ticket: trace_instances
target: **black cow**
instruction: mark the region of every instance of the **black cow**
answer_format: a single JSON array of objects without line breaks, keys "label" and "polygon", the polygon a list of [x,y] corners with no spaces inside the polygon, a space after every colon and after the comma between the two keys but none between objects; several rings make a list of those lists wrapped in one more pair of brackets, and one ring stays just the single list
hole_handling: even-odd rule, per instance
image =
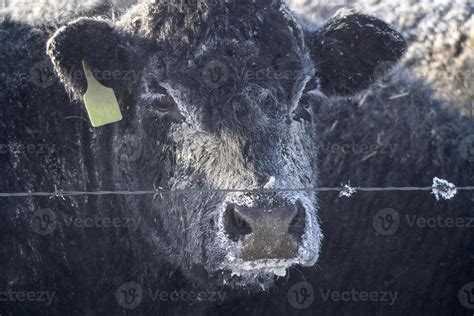
[{"label": "black cow", "polygon": [[[6,198],[1,218],[4,297],[2,308],[13,313],[58,314],[131,313],[203,313],[213,306],[216,313],[293,313],[302,301],[291,296],[296,294],[309,298],[307,289],[285,287],[305,278],[315,286],[331,285],[340,291],[357,281],[367,291],[393,273],[385,268],[394,262],[396,269],[409,269],[407,262],[415,253],[408,245],[378,259],[366,253],[381,248],[372,231],[358,232],[358,221],[346,217],[364,215],[361,223],[372,223],[371,211],[391,202],[402,208],[408,201],[393,193],[361,194],[360,200],[340,200],[329,194],[318,196],[312,190],[285,190],[317,187],[320,176],[323,185],[352,180],[361,185],[424,185],[437,175],[466,186],[472,178],[472,167],[450,148],[447,152],[454,165],[438,170],[431,150],[418,157],[412,154],[437,133],[413,128],[424,122],[439,122],[456,127],[450,135],[454,147],[469,130],[468,123],[458,125],[458,118],[430,100],[430,93],[414,89],[420,99],[413,100],[411,109],[399,95],[383,96],[406,84],[415,87],[415,80],[392,81],[375,96],[366,95],[358,106],[344,98],[327,99],[354,94],[366,88],[399,60],[405,49],[405,41],[394,29],[377,19],[343,10],[316,32],[306,32],[280,1],[151,1],[135,7],[118,22],[100,18],[80,18],[53,31],[6,21],[2,26],[2,38],[1,121],[3,151],[0,192],[44,191],[56,187],[68,191],[135,191],[163,188],[162,195],[119,195]],[[88,85],[84,72],[85,63],[102,86],[113,88],[124,118],[113,124],[92,129],[82,101]],[[342,142],[376,144],[384,141],[384,131],[402,156],[398,162],[415,170],[403,171],[396,162],[384,160],[384,153],[368,153],[359,159],[354,149],[348,158],[324,147]],[[322,235],[317,216],[318,204],[323,206],[328,244],[319,264],[325,271],[311,269],[318,260]],[[431,260],[444,254],[436,245],[437,234],[430,233],[426,250]],[[461,244],[462,231],[444,243],[458,255],[466,244]],[[338,302],[322,305],[315,302],[303,312],[340,310]],[[50,299],[21,302],[18,293],[29,290]],[[431,197],[423,198],[416,192],[415,200],[427,202],[420,210],[423,215],[434,208]],[[461,278],[466,271],[467,258],[454,268],[449,258],[446,264]],[[412,294],[398,310],[417,307]],[[356,305],[365,312],[384,310],[384,305],[371,307]],[[459,212],[468,210],[466,196],[461,196]],[[378,261],[384,270],[369,269]],[[381,100],[395,100],[393,109]],[[446,309],[453,306],[453,299],[441,306]],[[347,229],[347,236],[339,236],[340,229]],[[437,271],[432,263],[425,271]],[[417,287],[424,289],[429,285],[419,282]]]}]

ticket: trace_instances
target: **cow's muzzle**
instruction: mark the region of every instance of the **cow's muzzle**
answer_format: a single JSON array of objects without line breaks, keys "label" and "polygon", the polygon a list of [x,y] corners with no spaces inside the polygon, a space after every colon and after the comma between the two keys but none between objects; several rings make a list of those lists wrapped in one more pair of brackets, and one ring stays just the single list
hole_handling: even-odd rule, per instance
[{"label": "cow's muzzle", "polygon": [[226,207],[223,220],[225,233],[228,238],[235,242],[241,242],[242,245],[239,256],[243,261],[254,261],[264,259],[289,259],[297,257],[299,248],[305,231],[306,221],[305,209],[301,203],[297,202],[297,204],[279,207],[248,207],[230,204]]}]

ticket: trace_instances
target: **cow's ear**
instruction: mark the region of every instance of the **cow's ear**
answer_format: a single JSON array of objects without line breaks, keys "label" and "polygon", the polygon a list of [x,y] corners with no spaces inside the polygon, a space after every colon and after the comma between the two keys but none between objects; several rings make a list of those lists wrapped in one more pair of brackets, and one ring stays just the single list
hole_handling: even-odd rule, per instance
[{"label": "cow's ear", "polygon": [[99,82],[108,87],[113,88],[117,95],[130,89],[140,78],[142,59],[140,53],[140,44],[133,36],[114,27],[109,21],[89,18],[81,18],[57,30],[47,43],[47,52],[52,61],[55,70],[66,89],[74,99],[80,100],[88,87],[83,68],[83,60],[90,66],[94,75]]},{"label": "cow's ear", "polygon": [[349,95],[366,88],[377,79],[378,74],[396,64],[403,55],[406,49],[406,43],[403,36],[386,23],[374,17],[354,13],[348,10],[344,9],[336,13],[334,17],[320,29],[313,33],[306,34],[306,41],[314,61],[317,66],[322,90],[326,95]]}]

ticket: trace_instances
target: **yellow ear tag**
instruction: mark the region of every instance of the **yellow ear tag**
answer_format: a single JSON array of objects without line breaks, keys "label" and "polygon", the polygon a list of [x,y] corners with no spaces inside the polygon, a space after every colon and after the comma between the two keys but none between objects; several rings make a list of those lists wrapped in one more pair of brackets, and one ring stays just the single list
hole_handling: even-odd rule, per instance
[{"label": "yellow ear tag", "polygon": [[105,87],[99,82],[98,82],[90,68],[83,59],[82,63],[87,82],[87,90],[83,98],[88,114],[88,115],[93,127],[98,127],[119,121],[123,119],[119,104],[112,88]]}]

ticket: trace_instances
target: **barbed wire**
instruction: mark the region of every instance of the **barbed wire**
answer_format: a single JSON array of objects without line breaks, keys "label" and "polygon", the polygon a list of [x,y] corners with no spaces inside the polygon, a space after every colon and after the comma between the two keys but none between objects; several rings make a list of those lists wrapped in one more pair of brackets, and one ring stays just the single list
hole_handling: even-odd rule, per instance
[{"label": "barbed wire", "polygon": [[178,194],[213,193],[267,193],[290,192],[339,192],[341,197],[349,197],[358,191],[365,192],[383,192],[432,191],[433,194],[439,193],[445,198],[442,194],[453,194],[448,199],[455,195],[457,191],[474,191],[474,186],[468,186],[458,187],[444,180],[435,178],[432,186],[420,187],[411,186],[405,187],[397,187],[393,186],[387,187],[353,187],[349,185],[345,185],[340,187],[321,187],[317,188],[313,187],[293,188],[257,189],[177,189],[173,190],[169,189],[155,188],[154,190],[134,191],[66,191],[55,188],[55,192],[34,192],[0,193],[0,198],[13,197],[48,197],[52,198],[56,197],[64,199],[69,196],[88,196],[123,195],[153,195],[153,199],[158,196]]},{"label": "barbed wire", "polygon": [[[58,192],[29,192],[7,193],[0,193],[0,197],[19,197],[40,196],[59,197],[89,195],[95,196],[104,195],[141,195],[168,194],[213,193],[266,193],[289,192],[332,192],[339,192],[344,191],[345,187],[323,187],[319,188],[269,189],[249,189],[245,190],[233,189],[215,189],[206,190],[192,189],[170,190],[144,191],[66,191],[58,190]],[[354,187],[357,191],[370,192],[397,191],[432,191],[433,187]],[[465,187],[456,187],[457,190],[461,190],[474,191],[474,186],[469,186]]]}]

